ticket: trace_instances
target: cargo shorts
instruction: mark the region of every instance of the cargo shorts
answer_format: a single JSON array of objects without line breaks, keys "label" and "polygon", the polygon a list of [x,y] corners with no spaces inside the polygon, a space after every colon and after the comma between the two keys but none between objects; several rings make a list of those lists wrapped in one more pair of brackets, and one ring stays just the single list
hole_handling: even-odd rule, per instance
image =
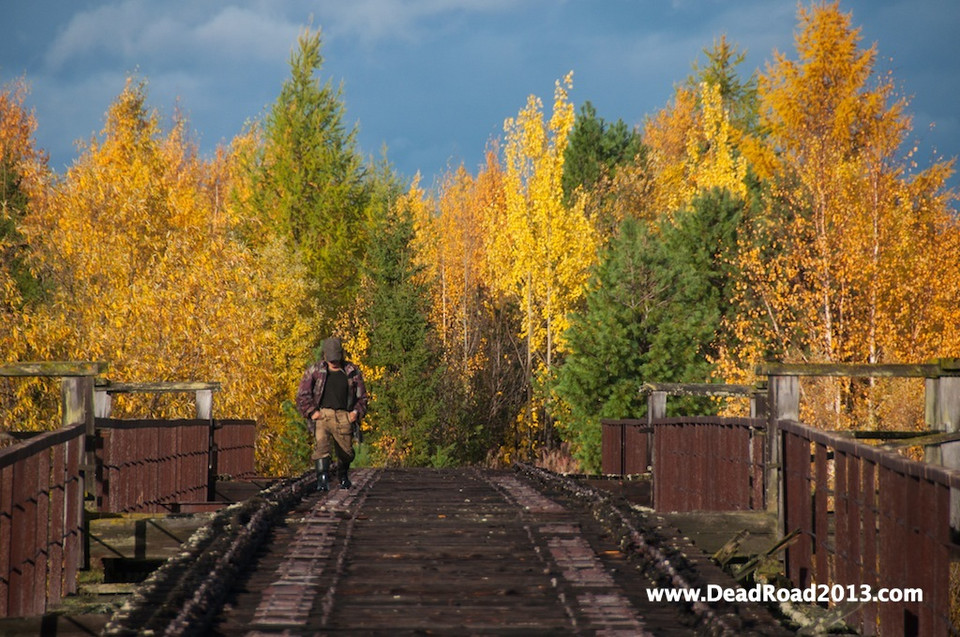
[{"label": "cargo shorts", "polygon": [[332,445],[335,449],[338,460],[348,464],[354,459],[355,455],[352,432],[353,426],[349,419],[349,411],[326,409],[319,409],[320,415],[315,422],[315,438],[313,459],[316,460],[331,456]]}]

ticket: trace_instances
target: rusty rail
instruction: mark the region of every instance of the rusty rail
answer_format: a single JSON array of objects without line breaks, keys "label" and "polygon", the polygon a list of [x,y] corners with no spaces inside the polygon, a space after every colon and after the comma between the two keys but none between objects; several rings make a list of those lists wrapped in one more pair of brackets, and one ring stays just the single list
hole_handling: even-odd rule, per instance
[{"label": "rusty rail", "polygon": [[81,535],[83,528],[83,483],[81,475],[81,461],[84,445],[85,425],[80,424],[57,431],[38,435],[23,443],[0,451],[0,616],[40,615],[67,594],[76,592],[76,576],[82,561]]},{"label": "rusty rail", "polygon": [[658,418],[652,421],[654,446],[653,503],[658,511],[695,511],[762,510],[764,506],[763,484],[764,466],[763,454],[765,437],[764,421],[759,419],[702,417]]},{"label": "rusty rail", "polygon": [[850,619],[863,634],[947,634],[951,631],[949,587],[950,562],[956,547],[950,538],[950,490],[960,488],[960,472],[919,462],[796,422],[781,421],[784,468],[784,529],[800,529],[801,540],[786,550],[786,575],[798,586],[847,586],[858,595],[866,590],[918,588],[923,591],[923,601],[865,603]]}]

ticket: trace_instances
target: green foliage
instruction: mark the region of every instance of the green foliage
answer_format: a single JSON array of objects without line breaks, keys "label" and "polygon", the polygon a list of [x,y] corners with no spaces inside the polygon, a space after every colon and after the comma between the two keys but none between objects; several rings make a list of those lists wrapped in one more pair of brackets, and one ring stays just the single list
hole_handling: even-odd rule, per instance
[{"label": "green foliage", "polygon": [[354,446],[355,452],[356,454],[352,463],[351,462],[351,467],[358,468],[365,468],[374,466],[373,451],[371,446],[369,443],[363,442]]},{"label": "green foliage", "polygon": [[298,412],[292,400],[287,400],[282,403],[283,424],[276,438],[276,442],[281,449],[281,455],[288,460],[287,475],[297,475],[310,469],[312,465],[312,457],[313,441],[303,418]]},{"label": "green foliage", "polygon": [[[574,316],[567,334],[571,350],[553,385],[561,432],[586,470],[597,471],[600,465],[600,418],[639,418],[645,413],[645,402],[638,392],[644,382],[704,382],[709,379],[716,335],[729,305],[734,274],[732,262],[744,204],[724,191],[715,191],[696,200],[691,210],[677,212],[674,222],[655,227],[633,218],[626,219],[604,253],[587,291],[585,311]],[[672,413],[694,408],[706,414],[714,409],[710,403],[674,400],[669,405]]]},{"label": "green foliage", "polygon": [[361,260],[364,248],[363,222],[371,192],[362,158],[355,148],[355,129],[346,130],[341,89],[333,89],[329,80],[322,85],[316,76],[322,66],[320,33],[307,31],[299,37],[298,48],[290,57],[291,77],[287,79],[264,124],[264,142],[253,161],[253,185],[250,205],[255,214],[276,227],[290,240],[317,285],[313,311],[321,313],[322,334],[328,332],[336,318],[357,295],[359,280],[357,263]]},{"label": "green foliage", "polygon": [[637,417],[645,408],[639,396],[645,353],[649,350],[651,337],[647,329],[646,319],[657,296],[657,289],[653,282],[652,239],[647,225],[633,218],[624,221],[619,233],[605,249],[591,279],[586,298],[586,310],[574,315],[566,335],[570,351],[558,372],[553,392],[559,401],[553,411],[563,414],[557,422],[561,437],[572,443],[573,452],[587,472],[599,469],[600,449],[600,417]]},{"label": "green foliage", "polygon": [[456,446],[452,443],[445,446],[437,446],[432,457],[430,459],[430,466],[434,468],[445,468],[454,467],[458,465],[456,457]]},{"label": "green foliage", "polygon": [[589,190],[595,187],[602,178],[613,176],[617,166],[634,161],[642,149],[641,136],[637,131],[631,129],[620,119],[609,125],[602,117],[598,117],[595,109],[590,101],[586,101],[582,106],[577,116],[569,138],[569,143],[564,153],[564,170],[562,180],[562,185],[565,201],[569,204],[572,199],[573,192],[579,187]]},{"label": "green foliage", "polygon": [[5,269],[16,285],[18,293],[24,304],[39,300],[43,291],[41,282],[30,270],[28,263],[29,253],[25,238],[19,230],[19,226],[29,206],[28,198],[21,187],[21,177],[14,163],[0,156],[0,266]]},{"label": "green foliage", "polygon": [[405,198],[389,208],[374,222],[373,231],[378,240],[371,243],[365,267],[369,348],[365,364],[374,370],[368,382],[372,398],[369,418],[380,461],[385,463],[421,466],[429,464],[432,456],[446,443],[441,411],[440,388],[441,372],[439,353],[431,349],[432,331],[427,319],[428,296],[425,287],[418,279],[419,269],[414,263],[411,242],[413,235],[412,215]]},{"label": "green foliage", "polygon": [[754,131],[757,127],[759,102],[757,89],[758,83],[756,72],[744,81],[738,74],[737,67],[745,60],[745,52],[740,51],[737,46],[727,41],[724,35],[719,40],[714,42],[713,47],[702,49],[706,59],[706,64],[702,66],[696,61],[693,66],[694,74],[688,78],[686,84],[688,88],[694,89],[702,83],[719,86],[720,93],[725,107],[729,109],[731,121],[735,128],[744,132]]},{"label": "green foliage", "polygon": [[710,369],[707,361],[716,357],[716,336],[720,328],[722,318],[730,312],[734,284],[737,279],[736,253],[744,209],[744,203],[724,190],[715,189],[694,200],[690,209],[676,214],[673,223],[663,229],[660,259],[669,292],[669,303],[654,312],[654,320],[658,326],[651,345],[651,353],[647,365],[648,378],[664,381],[706,380]]}]

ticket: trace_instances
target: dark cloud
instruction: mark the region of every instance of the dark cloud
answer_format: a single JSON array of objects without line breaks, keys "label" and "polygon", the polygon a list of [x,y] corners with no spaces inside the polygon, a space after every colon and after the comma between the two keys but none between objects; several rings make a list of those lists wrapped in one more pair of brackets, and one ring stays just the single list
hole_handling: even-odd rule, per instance
[{"label": "dark cloud", "polygon": [[[480,165],[489,138],[502,134],[503,119],[515,115],[531,92],[549,102],[555,80],[574,70],[573,102],[592,101],[603,118],[637,124],[668,102],[675,86],[691,72],[691,64],[722,34],[748,52],[744,74],[763,68],[776,49],[792,56],[797,6],[794,0],[747,0],[735,3],[717,0],[612,0],[602,3],[573,0],[322,0],[207,2],[168,0],[164,2],[74,0],[35,0],[4,7],[9,36],[0,41],[0,82],[26,73],[39,122],[38,143],[50,152],[54,168],[61,169],[75,158],[74,142],[99,131],[106,110],[132,73],[147,80],[151,105],[169,116],[176,105],[188,114],[205,153],[234,136],[275,99],[288,72],[288,58],[298,35],[307,25],[323,29],[326,78],[343,83],[348,119],[359,123],[359,141],[364,152],[375,156],[386,143],[392,163],[407,177],[420,169],[427,185],[451,164]],[[947,156],[960,155],[960,125],[955,107],[960,91],[955,33],[960,23],[960,4],[953,0],[844,0],[840,8],[853,12],[853,23],[863,28],[864,46],[878,43],[878,70],[892,72],[910,99],[919,141]]]}]

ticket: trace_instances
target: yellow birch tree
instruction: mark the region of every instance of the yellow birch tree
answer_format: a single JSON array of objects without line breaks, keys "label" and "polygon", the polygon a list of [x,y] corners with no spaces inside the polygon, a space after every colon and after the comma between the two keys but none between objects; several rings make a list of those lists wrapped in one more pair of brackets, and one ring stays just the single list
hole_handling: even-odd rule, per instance
[{"label": "yellow birch tree", "polygon": [[568,314],[582,296],[590,267],[596,257],[596,234],[584,213],[582,200],[569,208],[563,205],[562,177],[564,152],[574,121],[574,110],[567,93],[572,86],[572,73],[561,81],[556,82],[552,114],[549,122],[543,122],[541,101],[532,94],[517,117],[506,120],[505,171],[504,175],[505,213],[503,226],[488,230],[489,254],[496,266],[498,288],[516,296],[521,310],[521,336],[526,342],[526,369],[530,388],[528,405],[524,425],[527,450],[532,450],[538,425],[532,390],[534,376],[549,372],[564,346],[562,335],[568,325]]},{"label": "yellow birch tree", "polygon": [[[773,352],[787,360],[817,362],[915,362],[955,347],[956,309],[944,297],[960,295],[960,271],[943,252],[956,245],[957,225],[948,212],[951,195],[944,187],[952,165],[936,160],[931,167],[909,175],[906,161],[897,154],[911,127],[904,100],[895,97],[892,79],[873,74],[876,47],[859,48],[860,34],[836,2],[799,9],[800,26],[796,40],[798,60],[779,53],[760,79],[761,127],[768,135],[758,143],[748,144],[755,169],[773,188],[757,237],[741,253],[746,277],[741,287],[741,301],[751,309],[740,322],[738,362],[725,368],[747,370],[763,355]],[[842,425],[849,424],[842,416],[852,397],[850,383],[834,382],[812,404]]]}]

